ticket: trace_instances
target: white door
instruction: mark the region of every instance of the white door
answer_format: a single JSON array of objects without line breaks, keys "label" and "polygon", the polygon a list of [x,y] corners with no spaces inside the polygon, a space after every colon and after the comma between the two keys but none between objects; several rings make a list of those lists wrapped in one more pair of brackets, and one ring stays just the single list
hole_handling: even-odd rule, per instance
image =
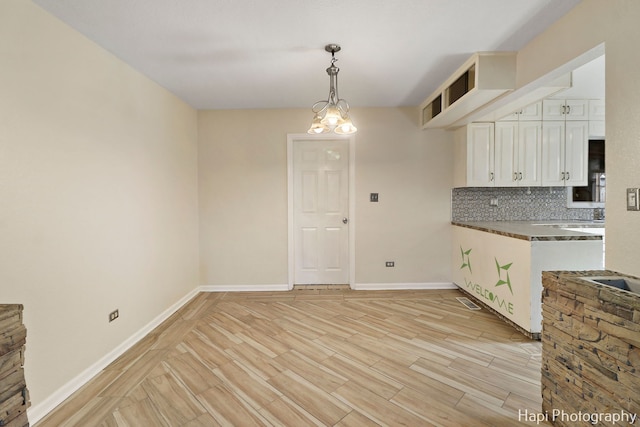
[{"label": "white door", "polygon": [[349,284],[349,252],[348,248],[349,204],[348,198],[349,192],[349,145],[347,140],[297,140],[293,146],[293,194],[294,250],[295,267],[293,284]]}]

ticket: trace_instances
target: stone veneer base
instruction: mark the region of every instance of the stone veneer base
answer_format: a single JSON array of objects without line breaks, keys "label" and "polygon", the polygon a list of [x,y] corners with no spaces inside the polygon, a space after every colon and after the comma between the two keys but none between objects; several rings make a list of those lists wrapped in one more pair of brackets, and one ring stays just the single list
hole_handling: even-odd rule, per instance
[{"label": "stone veneer base", "polygon": [[[640,417],[640,295],[587,281],[580,278],[586,276],[628,276],[609,271],[587,271],[583,272],[543,272],[542,279],[543,286],[542,375],[542,410],[548,414],[559,413],[568,414],[613,414]],[[548,417],[556,426],[576,426],[575,420]],[[629,425],[629,421],[615,424],[605,419],[604,415],[592,425],[602,426],[617,425]]]}]

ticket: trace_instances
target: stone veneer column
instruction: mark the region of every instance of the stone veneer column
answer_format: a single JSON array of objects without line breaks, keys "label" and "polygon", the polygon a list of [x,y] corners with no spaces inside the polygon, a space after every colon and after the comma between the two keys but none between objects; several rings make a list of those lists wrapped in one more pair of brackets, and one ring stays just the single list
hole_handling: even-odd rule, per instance
[{"label": "stone veneer column", "polygon": [[15,427],[29,427],[26,410],[30,406],[29,397],[24,375],[24,352],[26,340],[26,329],[23,323],[23,306],[18,304],[0,304],[0,426]]},{"label": "stone veneer column", "polygon": [[[640,295],[580,279],[584,276],[619,275],[609,271],[593,271],[589,272],[543,272],[542,380],[543,411],[556,426],[592,425],[584,422],[586,413],[594,417],[595,425],[629,425],[629,420],[621,420],[616,423],[606,418],[607,414],[627,417],[637,416],[634,425],[640,425],[640,381]],[[581,412],[583,418],[577,424],[575,419]]]}]

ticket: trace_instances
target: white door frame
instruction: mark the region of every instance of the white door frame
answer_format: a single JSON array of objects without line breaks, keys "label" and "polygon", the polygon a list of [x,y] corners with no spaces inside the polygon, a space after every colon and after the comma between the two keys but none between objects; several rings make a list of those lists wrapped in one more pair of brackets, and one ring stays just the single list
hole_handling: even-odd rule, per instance
[{"label": "white door frame", "polygon": [[293,187],[294,179],[293,168],[294,164],[293,147],[295,141],[317,141],[320,143],[326,140],[347,140],[349,148],[349,179],[348,192],[349,204],[348,211],[349,226],[348,228],[349,284],[352,289],[355,283],[355,135],[312,135],[305,133],[303,134],[287,134],[287,170],[288,192],[288,289],[293,290],[295,274],[295,242],[294,215],[294,194]]}]

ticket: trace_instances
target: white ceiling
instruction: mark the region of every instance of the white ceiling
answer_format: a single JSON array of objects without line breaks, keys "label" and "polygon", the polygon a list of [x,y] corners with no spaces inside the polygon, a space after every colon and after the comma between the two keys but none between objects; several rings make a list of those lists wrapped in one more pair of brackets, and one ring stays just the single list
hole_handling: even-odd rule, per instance
[{"label": "white ceiling", "polygon": [[323,49],[327,43],[339,43],[343,50],[338,53],[340,96],[347,99],[352,107],[417,106],[475,51],[518,50],[577,4],[580,0],[225,0],[32,0],[42,7],[198,109],[290,108],[307,107],[328,95],[328,77],[325,71],[332,56]]}]

